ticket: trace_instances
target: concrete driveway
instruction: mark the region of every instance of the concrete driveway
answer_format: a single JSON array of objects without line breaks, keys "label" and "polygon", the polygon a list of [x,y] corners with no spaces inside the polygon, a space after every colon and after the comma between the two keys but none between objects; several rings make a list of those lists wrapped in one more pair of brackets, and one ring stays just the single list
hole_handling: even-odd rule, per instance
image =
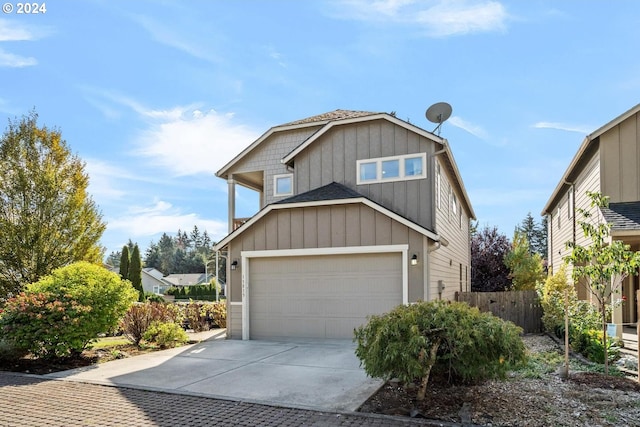
[{"label": "concrete driveway", "polygon": [[89,367],[49,374],[45,377],[101,384],[116,385],[148,390],[173,392],[290,407],[329,411],[354,411],[382,385],[382,381],[369,378],[359,366],[359,361],[354,354],[355,344],[347,340],[278,342],[214,339],[192,345],[113,361]]}]

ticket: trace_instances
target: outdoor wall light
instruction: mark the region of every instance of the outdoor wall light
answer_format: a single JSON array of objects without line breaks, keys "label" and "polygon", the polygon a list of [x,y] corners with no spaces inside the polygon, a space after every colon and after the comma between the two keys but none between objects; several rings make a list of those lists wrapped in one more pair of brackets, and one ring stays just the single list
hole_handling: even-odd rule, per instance
[{"label": "outdoor wall light", "polygon": [[231,270],[236,270],[236,269],[238,265],[238,261],[236,260],[234,260],[231,264]]},{"label": "outdoor wall light", "polygon": [[418,259],[417,254],[413,254],[412,258],[411,259],[411,265],[414,266],[418,264]]}]

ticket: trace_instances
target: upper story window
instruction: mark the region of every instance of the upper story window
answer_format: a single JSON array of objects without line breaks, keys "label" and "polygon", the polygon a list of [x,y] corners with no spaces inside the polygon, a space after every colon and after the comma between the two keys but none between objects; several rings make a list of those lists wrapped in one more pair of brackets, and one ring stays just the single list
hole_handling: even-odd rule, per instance
[{"label": "upper story window", "polygon": [[293,174],[285,174],[281,175],[274,175],[274,196],[278,197],[279,196],[288,196],[293,195]]},{"label": "upper story window", "polygon": [[568,220],[573,218],[574,210],[574,189],[575,188],[571,187],[567,195],[567,204],[568,202],[567,216]]},{"label": "upper story window", "polygon": [[357,185],[364,184],[385,182],[409,180],[426,178],[426,153],[413,154],[389,157],[359,160],[357,162]]},{"label": "upper story window", "polygon": [[441,208],[441,200],[442,184],[441,180],[442,180],[440,167],[440,163],[436,164],[436,189],[435,187],[436,195],[436,203],[438,208]]}]

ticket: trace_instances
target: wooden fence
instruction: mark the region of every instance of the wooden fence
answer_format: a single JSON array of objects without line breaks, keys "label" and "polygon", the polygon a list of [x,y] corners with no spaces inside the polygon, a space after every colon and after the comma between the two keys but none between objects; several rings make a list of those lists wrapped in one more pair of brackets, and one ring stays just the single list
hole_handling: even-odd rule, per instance
[{"label": "wooden fence", "polygon": [[456,301],[467,302],[470,306],[477,307],[480,311],[489,312],[502,319],[510,321],[523,328],[524,333],[539,333],[543,331],[542,317],[543,311],[536,292],[534,291],[511,291],[507,292],[456,292]]}]

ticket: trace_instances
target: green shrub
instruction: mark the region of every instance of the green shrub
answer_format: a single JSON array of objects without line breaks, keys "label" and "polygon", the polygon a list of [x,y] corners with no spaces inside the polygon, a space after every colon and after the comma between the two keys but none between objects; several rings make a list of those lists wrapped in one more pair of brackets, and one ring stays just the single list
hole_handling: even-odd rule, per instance
[{"label": "green shrub", "polygon": [[208,321],[207,310],[207,304],[199,302],[190,301],[188,304],[184,305],[184,313],[187,326],[195,332],[199,332],[209,330],[210,326]]},{"label": "green shrub", "polygon": [[150,292],[145,292],[144,295],[144,300],[147,302],[164,303],[166,302],[164,298],[160,295]]},{"label": "green shrub", "polygon": [[17,348],[29,351],[36,356],[45,358],[66,357],[80,352],[101,333],[110,332],[116,327],[120,318],[138,296],[128,281],[122,281],[118,274],[110,272],[102,267],[85,262],[79,262],[57,269],[37,282],[26,286],[26,291],[7,302],[0,324],[5,338],[13,343]]},{"label": "green shrub", "polygon": [[4,362],[10,362],[15,361],[23,357],[27,354],[27,350],[17,348],[15,344],[8,340],[4,339],[0,339],[0,365]]},{"label": "green shrub", "polygon": [[[603,332],[595,329],[585,330],[578,334],[571,345],[574,351],[578,352],[593,362],[604,364]],[[620,354],[618,339],[614,337],[607,337],[607,355],[609,359],[609,362],[613,362],[619,358]]]},{"label": "green shrub", "polygon": [[153,322],[172,322],[181,325],[183,320],[178,308],[174,304],[169,304],[150,302],[145,303],[137,303],[131,306],[120,322],[120,328],[125,336],[136,345],[139,345],[145,333]]},{"label": "green shrub", "polygon": [[424,393],[432,368],[448,374],[450,380],[472,382],[488,378],[503,377],[510,368],[517,366],[525,361],[525,347],[520,336],[522,329],[509,322],[505,322],[489,313],[482,313],[476,308],[471,308],[465,303],[451,303],[440,301],[399,306],[387,314],[370,317],[369,322],[355,330],[356,354],[368,375],[386,379],[397,378],[406,383],[420,380],[419,400],[424,398]]},{"label": "green shrub", "polygon": [[22,293],[8,300],[0,324],[6,340],[17,349],[32,353],[35,357],[48,358],[67,357],[82,351],[96,335],[91,333],[91,328],[86,328],[86,317],[91,311],[91,307],[79,304],[67,295],[57,296],[51,293],[44,292],[38,293]]},{"label": "green shrub", "polygon": [[227,316],[227,311],[226,302],[216,302],[208,305],[208,315],[212,324],[220,328],[226,328]]},{"label": "green shrub", "polygon": [[184,343],[188,342],[188,337],[185,331],[181,327],[181,326],[173,322],[165,322],[153,321],[144,334],[145,341],[153,342],[162,348],[171,348]]},{"label": "green shrub", "polygon": [[[592,342],[593,332],[599,330],[602,324],[602,317],[595,307],[587,301],[578,299],[574,286],[568,282],[564,263],[555,274],[548,277],[544,284],[536,288],[543,308],[543,323],[547,331],[554,334],[559,338],[564,338],[565,330],[565,289],[568,293],[569,335],[569,341],[573,350],[594,361],[601,359],[604,363],[604,356],[602,344],[597,345]],[[602,356],[596,355],[602,350]],[[611,347],[615,354],[615,348]]]}]

